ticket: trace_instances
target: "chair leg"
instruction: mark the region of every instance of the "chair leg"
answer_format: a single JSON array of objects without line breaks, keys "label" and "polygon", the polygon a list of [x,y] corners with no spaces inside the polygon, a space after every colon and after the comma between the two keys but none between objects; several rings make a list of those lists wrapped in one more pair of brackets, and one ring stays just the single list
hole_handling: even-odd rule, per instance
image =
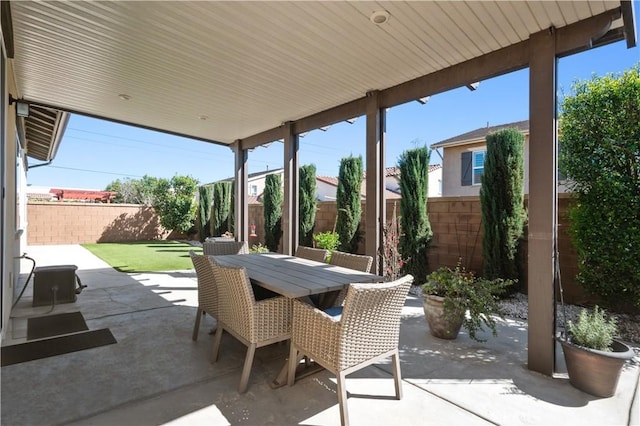
[{"label": "chair leg", "polygon": [[295,383],[295,379],[296,371],[298,363],[298,353],[297,349],[293,343],[290,343],[290,351],[288,363],[287,383],[290,387]]},{"label": "chair leg", "polygon": [[239,393],[245,393],[247,389],[248,385],[248,381],[250,374],[255,353],[256,345],[257,344],[253,343],[248,346],[244,365],[241,377],[239,389]]},{"label": "chair leg", "polygon": [[192,338],[193,341],[197,341],[198,334],[200,325],[201,319],[204,313],[202,309],[198,308],[197,310],[195,323],[194,326]]},{"label": "chair leg", "polygon": [[348,426],[349,422],[348,415],[347,403],[346,380],[346,374],[343,372],[339,372],[337,375],[337,389],[339,406],[340,414],[341,426]]},{"label": "chair leg", "polygon": [[396,396],[398,400],[402,399],[402,384],[399,354],[397,350],[392,356],[393,369],[395,386]]},{"label": "chair leg", "polygon": [[218,358],[219,348],[220,348],[221,340],[224,329],[219,323],[218,325],[215,336],[214,337],[213,345],[211,357],[211,361],[212,363],[217,362]]}]

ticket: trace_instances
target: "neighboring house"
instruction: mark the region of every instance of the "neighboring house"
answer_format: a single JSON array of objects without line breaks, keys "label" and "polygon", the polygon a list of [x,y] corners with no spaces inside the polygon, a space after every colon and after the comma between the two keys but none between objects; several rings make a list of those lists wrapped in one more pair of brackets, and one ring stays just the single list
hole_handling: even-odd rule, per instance
[{"label": "neighboring house", "polygon": [[[506,128],[516,128],[522,132],[525,138],[524,153],[524,192],[528,194],[529,180],[529,120],[528,120],[481,128],[432,144],[431,149],[441,149],[443,158],[442,191],[442,196],[470,196],[479,195],[482,176],[484,172],[484,160],[486,152],[486,137],[489,133]],[[563,192],[567,191],[565,185],[559,184],[558,191]]]},{"label": "neighboring house", "polygon": [[[248,174],[247,185],[247,194],[250,200],[250,204],[254,197],[259,197],[263,193],[265,186],[266,176],[272,174],[277,174],[281,175],[281,179],[284,180],[284,171],[283,167],[278,169],[270,170]],[[231,182],[235,179],[231,177],[226,179],[220,180],[220,182]],[[211,183],[205,185],[211,185]]]},{"label": "neighboring house", "polygon": [[[436,164],[434,165],[429,165],[428,174],[428,197],[438,197],[442,196],[442,164]],[[395,193],[400,194],[400,169],[397,167],[386,168],[385,175],[386,189]]]},{"label": "neighboring house", "polygon": [[[320,201],[332,201],[336,199],[338,181],[338,177],[317,176],[317,181],[316,198]],[[385,169],[385,199],[397,199],[401,198],[399,185],[400,171],[399,167],[389,167]],[[437,197],[442,195],[442,165],[430,165],[428,175],[429,182],[428,197]],[[361,197],[364,201],[366,192],[366,171],[361,187]]]}]

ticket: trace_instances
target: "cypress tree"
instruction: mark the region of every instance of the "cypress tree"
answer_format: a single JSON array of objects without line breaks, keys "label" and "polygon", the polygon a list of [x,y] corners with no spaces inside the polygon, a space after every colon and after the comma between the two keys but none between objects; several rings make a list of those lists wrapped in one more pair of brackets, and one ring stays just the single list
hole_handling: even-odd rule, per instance
[{"label": "cypress tree", "polygon": [[214,184],[213,199],[213,212],[212,217],[213,235],[219,236],[228,231],[228,219],[230,207],[230,182],[217,182]]},{"label": "cypress tree", "polygon": [[400,189],[402,196],[400,202],[400,220],[403,233],[400,238],[400,251],[405,262],[403,266],[403,271],[414,276],[419,281],[425,279],[428,271],[427,249],[432,236],[432,232],[428,216],[427,206],[428,192],[428,172],[430,157],[430,151],[425,147],[404,151],[399,158],[398,165],[400,169]]},{"label": "cypress tree", "polygon": [[270,174],[266,176],[263,201],[264,207],[265,245],[273,252],[277,252],[281,236],[281,222],[283,197],[281,179],[280,174]]},{"label": "cypress tree", "polygon": [[520,131],[514,128],[500,130],[486,136],[487,148],[484,164],[484,170],[480,192],[480,198],[483,229],[483,242],[484,276],[488,279],[502,278],[507,279],[519,279],[519,263],[518,255],[520,239],[523,233],[523,228],[525,220],[524,199],[524,137]]},{"label": "cypress tree", "polygon": [[230,232],[234,235],[236,235],[235,230],[235,180],[231,180],[230,195],[230,199],[229,220],[229,224],[228,228]]},{"label": "cypress tree", "polygon": [[313,232],[315,223],[317,204],[315,193],[316,191],[316,168],[314,164],[301,166],[299,170],[299,244],[306,246],[313,246]]},{"label": "cypress tree", "polygon": [[199,239],[202,243],[207,237],[211,236],[210,231],[211,208],[213,195],[213,186],[209,185],[199,186],[198,224]]},{"label": "cypress tree", "polygon": [[360,236],[358,231],[361,220],[361,185],[363,178],[363,169],[362,156],[342,158],[340,165],[337,192],[337,216],[336,231],[339,236],[339,250],[347,252],[356,253]]}]

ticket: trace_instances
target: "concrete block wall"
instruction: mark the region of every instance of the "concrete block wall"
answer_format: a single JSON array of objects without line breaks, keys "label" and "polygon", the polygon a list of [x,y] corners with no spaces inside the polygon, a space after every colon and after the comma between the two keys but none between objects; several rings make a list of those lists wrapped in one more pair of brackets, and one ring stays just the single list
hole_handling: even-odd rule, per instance
[{"label": "concrete block wall", "polygon": [[29,202],[27,208],[27,245],[77,244],[84,243],[148,240],[163,238],[168,234],[160,225],[158,218],[152,208],[147,206],[119,204],[81,203],[59,202]]},{"label": "concrete block wall", "polygon": [[[54,244],[68,244],[144,240],[171,237],[162,229],[152,208],[138,205],[74,203],[29,202],[27,240],[29,245]],[[455,267],[460,258],[466,268],[479,274],[482,270],[482,237],[480,203],[477,196],[462,197],[436,197],[428,199],[428,210],[433,236],[428,255],[429,269],[434,270],[441,266]],[[580,302],[588,299],[574,280],[577,273],[578,258],[567,231],[568,225],[567,210],[571,201],[567,194],[560,194],[558,207],[559,225],[558,231],[561,273],[565,299],[569,302]],[[337,209],[335,201],[318,203],[315,233],[331,231],[334,226]],[[250,238],[249,245],[264,243],[264,217],[262,205],[249,205],[249,224],[255,224],[257,236]],[[400,215],[400,200],[389,200],[387,204],[387,222],[392,218],[394,202],[396,205],[396,215]],[[526,280],[527,240],[523,240],[523,271]],[[359,246],[359,253],[364,253],[365,242],[364,237]],[[363,203],[363,220],[360,229],[364,229],[365,207]]]}]

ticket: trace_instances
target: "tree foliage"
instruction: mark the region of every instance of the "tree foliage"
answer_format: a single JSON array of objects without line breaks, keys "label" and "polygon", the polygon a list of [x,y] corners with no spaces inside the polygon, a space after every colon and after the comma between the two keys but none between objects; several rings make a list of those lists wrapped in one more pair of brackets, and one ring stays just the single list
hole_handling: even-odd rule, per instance
[{"label": "tree foliage", "polygon": [[223,235],[224,233],[228,231],[230,206],[231,200],[230,196],[231,190],[231,182],[217,182],[214,184],[213,195],[213,207],[211,221],[212,231],[212,235],[217,236]]},{"label": "tree foliage", "polygon": [[360,237],[359,232],[359,227],[361,220],[361,186],[363,178],[363,164],[361,156],[357,157],[350,156],[341,160],[339,171],[337,193],[337,214],[336,231],[339,236],[340,243],[339,249],[346,252],[356,253]]},{"label": "tree foliage", "polygon": [[403,233],[400,237],[400,252],[404,260],[403,271],[413,275],[418,281],[426,278],[428,270],[427,250],[433,234],[430,225],[427,208],[428,190],[428,172],[430,157],[430,152],[426,147],[422,147],[404,151],[397,162],[400,169],[400,191],[402,195],[400,202],[400,225]]},{"label": "tree foliage", "polygon": [[602,297],[606,301],[613,305],[623,302],[631,302],[640,307],[640,63],[634,67],[618,75],[609,75],[576,82],[572,87],[573,94],[563,97],[560,124],[560,163],[562,172],[569,178],[569,186],[573,193],[575,202],[570,210],[570,234],[579,257],[578,282],[587,290]]},{"label": "tree foliage", "polygon": [[198,222],[199,239],[201,243],[208,237],[211,236],[210,231],[210,221],[212,209],[213,193],[213,185],[204,185],[199,187]]},{"label": "tree foliage", "polygon": [[229,224],[228,228],[230,232],[234,235],[236,235],[235,230],[235,180],[231,180],[230,195],[230,199],[229,220]]},{"label": "tree foliage", "polygon": [[154,190],[158,182],[157,178],[151,177],[146,175],[139,179],[127,179],[121,180],[117,179],[106,186],[105,191],[113,191],[117,193],[113,200],[114,203],[140,204],[147,205],[153,205],[154,197]]},{"label": "tree foliage", "polygon": [[315,222],[317,206],[316,194],[316,168],[314,164],[301,166],[299,170],[299,244],[306,246],[313,246],[313,233]]},{"label": "tree foliage", "polygon": [[282,209],[283,197],[281,177],[279,174],[270,174],[266,176],[264,194],[263,198],[264,208],[265,243],[271,252],[277,252],[282,233],[281,228]]},{"label": "tree foliage", "polygon": [[168,230],[174,230],[182,232],[188,232],[193,226],[196,210],[195,195],[197,188],[197,180],[189,176],[178,176],[176,175],[169,180],[162,178],[158,180],[153,192],[154,198],[153,206],[155,211],[158,215],[162,226]]},{"label": "tree foliage", "polygon": [[507,128],[491,133],[486,137],[487,149],[484,162],[484,170],[480,192],[480,199],[483,233],[482,247],[483,245],[484,275],[487,279],[503,278],[517,280],[520,275],[519,247],[526,218],[524,206],[524,136],[517,128]]}]

